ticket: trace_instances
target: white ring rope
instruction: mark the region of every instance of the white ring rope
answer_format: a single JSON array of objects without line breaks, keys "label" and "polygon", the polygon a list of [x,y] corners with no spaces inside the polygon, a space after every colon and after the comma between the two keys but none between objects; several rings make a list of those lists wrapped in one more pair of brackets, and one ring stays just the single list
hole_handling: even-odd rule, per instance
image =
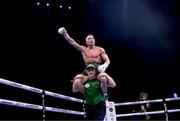
[{"label": "white ring rope", "polygon": [[29,86],[22,84],[11,81],[4,79],[0,78],[0,83],[3,84],[14,87],[26,90],[33,92],[40,93],[42,93],[42,90],[40,89]]},{"label": "white ring rope", "polygon": [[[161,114],[166,112],[163,110],[160,111],[155,111],[147,112],[135,113],[121,114],[116,115],[116,117],[121,117],[134,116],[144,115],[157,114]],[[170,110],[166,111],[169,113],[180,112],[180,109],[172,109]]]},{"label": "white ring rope", "polygon": [[[151,103],[163,102],[163,99],[157,99],[155,100],[151,100],[141,101],[127,102],[119,103],[115,103],[115,106],[120,106],[131,105],[138,104]],[[166,98],[165,101],[173,101],[180,100],[180,97],[176,97],[178,98]]]},{"label": "white ring rope", "polygon": [[[14,87],[26,90],[33,92],[40,93],[40,94],[44,91],[41,89],[35,88],[33,87],[18,83],[4,79],[0,78],[0,84],[3,84]],[[67,96],[60,94],[54,93],[49,91],[45,91],[45,93],[46,95],[58,98],[67,100],[76,102],[81,103],[83,103],[83,100],[81,99],[76,98],[68,96]]]},{"label": "white ring rope", "polygon": [[73,97],[67,96],[61,94],[55,93],[49,91],[45,91],[45,95],[51,96],[63,99],[72,101],[80,103],[83,103],[83,100],[82,99],[78,99]]},{"label": "white ring rope", "polygon": [[[143,112],[131,113],[121,114],[117,114],[115,115],[116,119],[118,117],[124,117],[133,116],[146,115],[159,114],[163,114],[163,112],[166,116],[166,121],[168,121],[168,113],[180,112],[180,109],[173,109],[167,110],[166,104],[165,102],[171,101],[175,101],[180,100],[180,97],[177,97],[175,98],[158,99],[154,100],[138,101],[130,102],[117,103],[113,105],[116,106],[122,106],[139,104],[150,103],[164,102],[165,110],[155,111]],[[115,119],[114,121],[116,121]]]},{"label": "white ring rope", "polygon": [[[55,93],[48,91],[47,91],[33,87],[18,83],[4,79],[0,78],[0,84],[4,84],[10,86],[34,92],[41,94],[44,92],[44,94],[50,96],[58,98],[63,99],[80,103],[83,103],[83,100],[81,99],[76,98],[68,96],[63,95],[61,94]],[[70,110],[57,108],[51,107],[45,107],[38,105],[27,103],[26,103],[15,101],[3,99],[0,99],[0,104],[2,104],[7,105],[20,107],[34,109],[38,110],[42,110],[45,109],[46,111],[57,112],[71,114],[82,115],[86,114],[83,112]],[[115,103],[114,106],[120,106],[131,105],[138,104],[151,103],[164,102],[180,100],[180,97],[178,97],[174,98],[158,99],[154,100],[138,101],[131,102]],[[172,109],[170,110],[153,111],[147,112],[136,113],[120,114],[114,116],[116,117],[124,117],[131,116],[146,115],[167,113],[180,112],[180,109]]]},{"label": "white ring rope", "polygon": [[[146,115],[150,114],[148,115],[155,114],[160,114],[164,113],[166,116],[166,121],[168,121],[168,113],[180,112],[180,109],[172,109],[168,110],[166,104],[166,102],[171,101],[175,101],[180,100],[180,97],[176,97],[174,98],[158,99],[154,100],[138,101],[131,102],[115,103],[114,102],[112,103],[111,104],[107,109],[106,116],[107,121],[117,121],[116,118],[121,117],[136,116],[142,115]],[[117,114],[115,110],[116,110],[115,107],[117,106],[121,106],[134,105],[148,103],[157,103],[159,102],[163,102],[164,104],[164,110],[156,111],[143,112],[129,113],[121,114]]]},{"label": "white ring rope", "polygon": [[[16,101],[8,100],[4,99],[0,99],[0,104],[8,105],[13,106],[27,108],[39,110],[42,110],[43,108],[43,106],[33,104],[20,102]],[[70,110],[57,108],[51,107],[45,107],[45,110],[48,111],[53,112],[57,112],[69,114],[84,115],[84,112]]]}]

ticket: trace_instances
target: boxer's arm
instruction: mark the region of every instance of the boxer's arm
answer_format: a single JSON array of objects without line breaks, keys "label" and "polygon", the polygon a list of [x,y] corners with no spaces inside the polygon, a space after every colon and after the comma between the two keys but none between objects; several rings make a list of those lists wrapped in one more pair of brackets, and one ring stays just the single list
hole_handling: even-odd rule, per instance
[{"label": "boxer's arm", "polygon": [[109,58],[104,49],[102,48],[100,49],[101,53],[102,54],[100,54],[102,59],[104,62],[104,64],[103,64],[98,67],[98,71],[101,72],[105,72],[106,68],[109,66],[110,62]]},{"label": "boxer's arm", "polygon": [[85,47],[81,45],[80,45],[72,38],[71,38],[64,27],[62,27],[58,29],[58,33],[64,36],[64,37],[70,45],[71,45],[78,50],[82,52],[83,51]]}]

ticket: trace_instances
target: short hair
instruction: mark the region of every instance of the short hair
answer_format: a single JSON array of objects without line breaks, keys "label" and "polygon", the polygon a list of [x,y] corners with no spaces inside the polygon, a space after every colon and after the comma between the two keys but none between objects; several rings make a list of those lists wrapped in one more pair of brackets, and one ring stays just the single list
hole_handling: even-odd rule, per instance
[{"label": "short hair", "polygon": [[142,98],[144,96],[148,96],[148,93],[145,92],[141,92],[140,94],[140,98]]},{"label": "short hair", "polygon": [[87,38],[89,36],[93,36],[94,38],[94,35],[93,34],[89,34],[85,37]]}]

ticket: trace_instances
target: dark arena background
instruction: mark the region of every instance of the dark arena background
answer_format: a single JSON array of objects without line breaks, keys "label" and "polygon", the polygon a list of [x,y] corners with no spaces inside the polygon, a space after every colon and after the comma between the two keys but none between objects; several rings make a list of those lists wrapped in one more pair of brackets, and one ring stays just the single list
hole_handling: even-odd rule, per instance
[{"label": "dark arena background", "polygon": [[[108,89],[109,101],[114,101],[115,103],[135,101],[138,99],[141,92],[147,92],[149,99],[156,99],[173,98],[175,92],[179,98],[180,94],[180,25],[179,0],[25,0],[21,1],[17,0],[6,1],[1,3],[1,29],[0,52],[0,78],[5,79],[23,84],[42,89],[74,97],[83,99],[83,95],[79,93],[72,93],[72,84],[70,81],[75,75],[82,72],[85,67],[81,53],[68,44],[64,38],[58,34],[58,28],[64,26],[67,30],[70,36],[76,40],[80,44],[85,45],[85,37],[90,33],[94,35],[96,41],[96,45],[104,48],[109,56],[111,63],[106,71],[115,81],[117,85],[114,89]],[[0,104],[0,120],[42,120],[42,111],[15,107]],[[0,98],[5,99],[41,105],[42,102],[41,95],[12,87],[0,84]],[[45,100],[45,104],[53,107],[77,110],[82,110],[80,104],[60,99],[46,96]],[[52,112],[46,112],[46,120],[78,120],[83,119],[78,116]],[[116,113],[132,113],[132,106],[128,107],[118,107]],[[180,120],[180,113],[169,113],[169,120]],[[163,110],[163,104],[152,104],[151,111]],[[165,120],[165,114],[152,115],[152,120]],[[175,102],[168,105],[168,108],[180,108],[180,103]],[[124,117],[123,120],[129,120],[131,117]]]}]

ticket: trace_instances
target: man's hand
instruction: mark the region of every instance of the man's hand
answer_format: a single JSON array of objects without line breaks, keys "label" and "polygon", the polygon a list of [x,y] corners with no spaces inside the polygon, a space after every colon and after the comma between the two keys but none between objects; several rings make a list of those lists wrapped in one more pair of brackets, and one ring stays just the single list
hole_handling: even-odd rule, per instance
[{"label": "man's hand", "polygon": [[98,80],[102,77],[107,77],[107,74],[104,72],[102,72],[98,74],[97,78]]},{"label": "man's hand", "polygon": [[145,120],[150,120],[150,116],[148,115],[147,114]]},{"label": "man's hand", "polygon": [[64,27],[62,27],[58,29],[58,33],[63,35],[66,40],[67,40],[71,39],[66,30]]},{"label": "man's hand", "polygon": [[105,71],[108,66],[109,65],[105,63],[102,65],[98,66],[98,71],[101,72],[105,72]]},{"label": "man's hand", "polygon": [[63,35],[67,33],[64,27],[62,27],[58,29],[58,33]]}]

